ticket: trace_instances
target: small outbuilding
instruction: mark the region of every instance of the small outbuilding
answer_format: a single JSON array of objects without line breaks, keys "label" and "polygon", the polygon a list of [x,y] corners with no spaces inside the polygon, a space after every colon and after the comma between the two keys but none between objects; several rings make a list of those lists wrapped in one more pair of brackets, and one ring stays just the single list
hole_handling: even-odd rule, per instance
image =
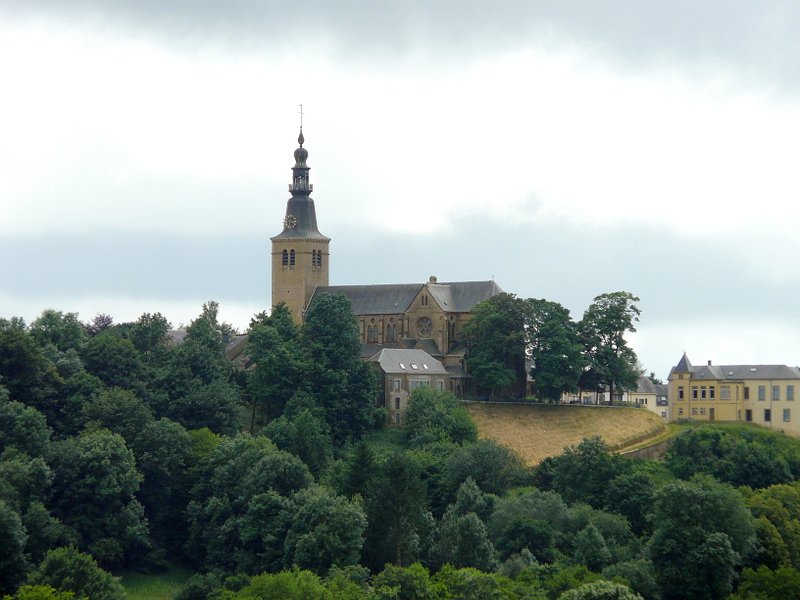
[{"label": "small outbuilding", "polygon": [[387,423],[396,426],[404,424],[410,396],[414,389],[421,387],[431,387],[438,390],[446,390],[450,376],[442,363],[423,350],[417,349],[392,349],[384,348],[370,358],[370,362],[378,371],[382,384],[378,403],[386,408]]}]

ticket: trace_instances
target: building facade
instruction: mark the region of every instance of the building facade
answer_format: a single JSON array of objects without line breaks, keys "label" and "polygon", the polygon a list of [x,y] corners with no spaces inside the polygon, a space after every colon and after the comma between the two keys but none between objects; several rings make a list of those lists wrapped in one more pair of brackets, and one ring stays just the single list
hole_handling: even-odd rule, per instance
[{"label": "building facade", "polygon": [[471,379],[465,369],[466,344],[462,332],[474,306],[502,292],[501,288],[493,281],[441,282],[433,275],[424,283],[376,285],[328,285],[330,239],[319,232],[314,203],[310,195],[313,188],[309,181],[308,152],[303,146],[304,138],[301,130],[294,156],[295,162],[282,231],[272,238],[272,306],[285,301],[296,323],[301,324],[305,311],[316,295],[327,293],[347,296],[357,318],[362,344],[362,358],[368,359],[384,349],[409,350],[422,350],[441,363],[449,374],[447,389],[459,395],[473,393]]},{"label": "building facade", "polygon": [[418,387],[429,387],[439,390],[447,389],[449,382],[449,374],[442,364],[424,351],[416,349],[386,349],[381,350],[370,358],[370,363],[377,369],[382,385],[382,390],[379,401],[386,409],[387,423],[396,426],[405,425],[405,416],[411,395]]},{"label": "building facade", "polygon": [[694,367],[685,353],[670,373],[668,387],[669,410],[671,420],[688,419],[706,421],[736,421],[752,423],[796,436],[800,434],[800,411],[795,404],[796,395],[800,390],[800,369],[783,365],[713,365],[710,360],[706,365]]}]

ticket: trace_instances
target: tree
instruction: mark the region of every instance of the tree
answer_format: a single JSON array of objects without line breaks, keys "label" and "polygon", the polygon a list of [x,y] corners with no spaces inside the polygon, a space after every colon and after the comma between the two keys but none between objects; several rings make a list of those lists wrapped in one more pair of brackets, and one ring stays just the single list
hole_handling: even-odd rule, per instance
[{"label": "tree", "polygon": [[85,597],[94,600],[125,600],[126,594],[118,579],[102,569],[90,555],[82,553],[73,547],[69,548],[64,547],[49,551],[43,560],[29,577],[29,584],[51,586],[57,590],[72,592],[79,598]]},{"label": "tree", "polygon": [[131,341],[113,334],[111,329],[90,339],[83,348],[81,354],[87,371],[95,375],[106,385],[127,388],[135,387],[142,380],[142,370],[141,357]]},{"label": "tree", "polygon": [[332,454],[332,446],[327,423],[317,416],[309,409],[303,409],[300,413],[292,416],[285,415],[266,426],[262,432],[273,440],[279,448],[293,454],[301,459],[315,476],[319,477],[327,467],[331,460]]},{"label": "tree", "polygon": [[427,509],[426,490],[420,478],[420,467],[408,453],[395,452],[387,458],[374,482],[366,504],[369,525],[366,535],[365,555],[369,567],[376,570],[386,563],[391,562],[399,566],[411,564],[419,558],[427,546],[433,525],[431,516]]},{"label": "tree", "polygon": [[136,434],[129,444],[136,458],[137,468],[143,477],[138,494],[154,536],[161,546],[169,550],[174,554],[179,554],[188,534],[188,525],[186,519],[185,510],[188,503],[190,482],[189,469],[195,464],[192,452],[192,439],[186,429],[179,424],[166,418],[147,422]]},{"label": "tree", "polygon": [[565,526],[567,515],[567,508],[558,494],[549,491],[543,492],[535,488],[531,488],[507,495],[497,500],[495,509],[489,521],[490,538],[500,554],[500,559],[505,559],[526,549],[540,562],[553,562],[556,555],[556,536]]},{"label": "tree", "polygon": [[187,394],[173,399],[164,406],[159,406],[159,413],[179,423],[188,429],[197,429],[206,427],[217,433],[229,435],[233,435],[241,430],[242,418],[242,409],[238,387],[222,379],[216,379],[207,384],[194,386]]},{"label": "tree", "polygon": [[411,445],[419,445],[436,441],[451,441],[456,443],[473,442],[477,440],[477,428],[462,402],[449,392],[437,390],[427,387],[420,387],[413,391],[406,415],[407,422],[404,432]]},{"label": "tree", "polygon": [[23,321],[15,320],[8,321],[0,318],[0,380],[9,393],[11,399],[38,408],[48,416],[47,402],[55,393],[62,381],[55,367],[31,335],[25,330]]},{"label": "tree", "polygon": [[131,391],[120,388],[104,389],[99,395],[93,397],[82,406],[81,413],[82,419],[88,428],[99,429],[107,429],[115,433],[119,433],[125,440],[128,445],[144,427],[154,420],[152,412],[148,406]]},{"label": "tree", "polygon": [[472,567],[485,571],[493,571],[497,564],[497,552],[489,539],[485,525],[475,512],[460,513],[457,508],[453,507],[447,511],[437,526],[436,538],[431,550],[431,554],[436,565],[449,564],[457,568]]},{"label": "tree", "polygon": [[275,570],[283,566],[284,544],[291,522],[290,496],[312,484],[312,477],[306,466],[297,457],[276,449],[268,438],[239,435],[233,438],[223,439],[203,460],[199,468],[188,509],[189,523],[188,555],[206,567],[242,571],[253,574],[268,570]]},{"label": "tree", "polygon": [[532,364],[530,373],[534,381],[534,388],[537,396],[542,399],[554,402],[558,401],[563,393],[576,390],[579,379],[585,364],[576,324],[572,321],[568,310],[556,302],[530,299],[527,301],[527,317],[528,347]]},{"label": "tree", "polygon": [[18,583],[23,580],[28,566],[25,551],[27,536],[19,515],[0,498],[0,542],[0,593],[8,593],[13,591]]},{"label": "tree", "polygon": [[502,293],[476,305],[473,309],[469,320],[464,327],[463,334],[469,345],[467,365],[479,388],[485,390],[491,395],[507,393],[518,396],[522,395],[525,383],[525,356],[526,346],[525,317],[526,311],[525,302],[512,294]]},{"label": "tree", "polygon": [[628,587],[622,584],[602,580],[584,584],[577,588],[566,592],[559,596],[559,600],[643,600],[641,596],[633,591]]},{"label": "tree", "polygon": [[319,406],[323,407],[335,444],[339,445],[348,440],[357,440],[365,433],[383,422],[384,412],[375,403],[378,391],[377,380],[373,369],[360,358],[361,344],[356,320],[349,301],[344,295],[318,294],[307,310],[301,336],[308,367],[304,389],[316,399]]},{"label": "tree", "polygon": [[50,586],[36,586],[24,585],[17,590],[13,597],[8,595],[3,597],[4,600],[75,600],[74,593],[67,591],[60,591],[56,590]]},{"label": "tree", "polygon": [[97,313],[90,322],[86,324],[86,330],[89,336],[95,336],[109,329],[114,325],[112,316],[104,313]]},{"label": "tree", "polygon": [[552,486],[568,503],[584,502],[596,508],[604,507],[610,482],[630,468],[630,463],[620,456],[611,454],[605,442],[599,436],[583,439],[579,444],[565,448],[564,453],[550,461],[547,465],[552,475]]},{"label": "tree", "polygon": [[84,326],[78,319],[78,313],[65,313],[47,308],[36,320],[31,323],[30,330],[31,335],[41,347],[51,344],[56,347],[59,351],[64,352],[70,349],[79,350],[86,340],[87,336]]},{"label": "tree", "polygon": [[640,311],[634,303],[639,302],[639,298],[628,292],[604,293],[596,297],[585,312],[579,328],[590,370],[594,372],[601,383],[609,384],[610,398],[614,399],[614,388],[634,389],[639,375],[638,360],[634,351],[628,345],[624,337],[626,332],[635,332],[634,323],[639,320]]},{"label": "tree", "polygon": [[381,572],[373,578],[373,586],[380,596],[378,597],[395,598],[399,600],[437,600],[443,596],[441,586],[432,582],[428,571],[417,562],[406,567],[402,567],[397,565],[387,564]]},{"label": "tree", "polygon": [[748,568],[743,571],[739,588],[735,594],[731,596],[731,600],[784,600],[800,598],[800,571],[794,568],[784,567],[772,570],[763,565],[755,569]]},{"label": "tree", "polygon": [[134,456],[122,437],[105,430],[98,430],[53,444],[49,460],[54,472],[52,510],[54,515],[78,534],[79,548],[87,550],[104,564],[120,564],[127,557],[144,551],[148,545],[148,529],[141,504],[134,498],[142,478],[136,469]]},{"label": "tree", "polygon": [[521,459],[509,449],[492,440],[479,440],[478,442],[459,448],[448,457],[445,464],[446,474],[446,484],[453,495],[461,484],[471,477],[483,492],[499,495],[513,487],[524,485],[530,482],[530,477],[527,468]]},{"label": "tree", "polygon": [[745,506],[742,497],[735,490],[708,477],[697,477],[688,482],[680,481],[666,485],[657,493],[653,513],[654,532],[646,550],[654,564],[658,564],[657,577],[665,598],[720,598],[730,593],[735,569],[752,549],[755,539],[752,517]]},{"label": "tree", "polygon": [[257,322],[251,329],[248,339],[246,351],[254,366],[248,374],[247,389],[255,408],[260,406],[262,419],[266,423],[279,417],[288,401],[296,391],[302,380],[302,365],[297,344],[296,337],[285,339],[277,328],[268,322]]},{"label": "tree", "polygon": [[309,569],[318,574],[324,574],[333,566],[341,567],[358,564],[364,539],[363,537],[367,524],[365,515],[359,501],[352,501],[340,496],[336,496],[321,486],[314,486],[300,491],[291,498],[291,524],[284,543],[286,565]]},{"label": "tree", "polygon": [[129,335],[130,339],[134,346],[139,352],[146,353],[150,353],[165,346],[167,339],[167,334],[170,328],[170,322],[160,313],[143,313],[131,328]]},{"label": "tree", "polygon": [[32,456],[43,456],[49,447],[52,430],[48,427],[45,416],[37,410],[18,402],[0,399],[0,453],[7,448],[12,447]]}]

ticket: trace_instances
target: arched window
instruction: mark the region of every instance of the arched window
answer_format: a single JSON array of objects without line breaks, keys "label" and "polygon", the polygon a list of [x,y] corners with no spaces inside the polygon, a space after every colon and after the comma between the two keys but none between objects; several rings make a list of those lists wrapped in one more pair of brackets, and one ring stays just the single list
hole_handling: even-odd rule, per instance
[{"label": "arched window", "polygon": [[290,249],[290,256],[289,263],[290,267],[294,267],[295,266],[296,254],[294,249]]},{"label": "arched window", "polygon": [[317,253],[317,258],[316,256],[317,262],[317,267],[322,267],[322,252],[320,249]]},{"label": "arched window", "polygon": [[316,268],[317,264],[317,250],[312,250],[312,268]]},{"label": "arched window", "polygon": [[367,343],[376,343],[378,340],[378,326],[370,324],[367,329]]},{"label": "arched window", "polygon": [[391,323],[387,325],[386,332],[386,342],[392,342],[396,341],[396,324]]},{"label": "arched window", "polygon": [[289,261],[289,257],[288,252],[285,248],[282,252],[282,266],[288,266]]}]

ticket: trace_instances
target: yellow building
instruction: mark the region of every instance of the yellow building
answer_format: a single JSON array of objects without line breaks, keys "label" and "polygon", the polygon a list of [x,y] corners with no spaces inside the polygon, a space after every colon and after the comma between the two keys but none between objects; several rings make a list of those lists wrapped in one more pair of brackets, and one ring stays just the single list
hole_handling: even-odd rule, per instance
[{"label": "yellow building", "polygon": [[694,367],[685,353],[670,373],[668,387],[670,420],[687,419],[709,421],[738,421],[754,423],[772,429],[794,435],[800,435],[800,410],[795,407],[796,392],[800,389],[800,369],[783,365],[713,365],[710,360],[706,365]]},{"label": "yellow building", "polygon": [[272,238],[272,306],[285,301],[297,324],[302,323],[304,312],[317,293],[342,294],[348,298],[358,321],[362,344],[362,357],[367,360],[383,349],[422,350],[441,362],[450,374],[447,389],[459,395],[472,393],[471,380],[464,367],[466,347],[462,334],[463,327],[475,305],[503,292],[494,281],[440,282],[433,276],[425,283],[373,285],[328,285],[330,239],[318,231],[314,200],[309,196],[314,187],[309,182],[308,152],[303,146],[304,140],[302,129],[298,141],[300,145],[294,152],[295,163],[282,231]]}]

